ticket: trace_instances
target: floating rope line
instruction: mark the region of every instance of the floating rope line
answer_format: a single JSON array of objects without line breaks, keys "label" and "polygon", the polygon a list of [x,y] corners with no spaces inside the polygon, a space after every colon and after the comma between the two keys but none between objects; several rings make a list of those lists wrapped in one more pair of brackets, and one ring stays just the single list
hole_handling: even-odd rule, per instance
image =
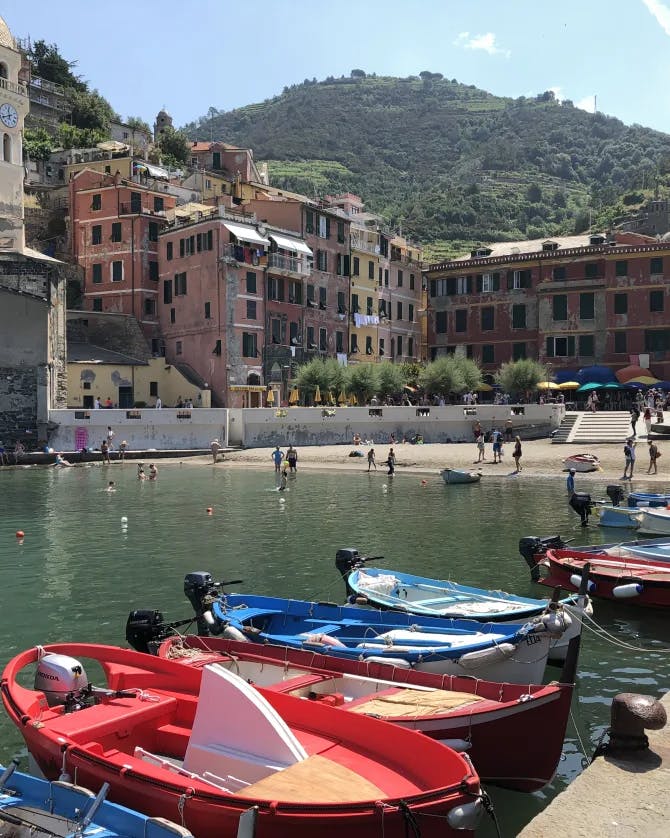
[{"label": "floating rope line", "polygon": [[[609,632],[602,626],[595,621],[591,615],[583,614],[582,626],[586,628],[599,637],[617,647],[637,652],[670,654],[670,647],[660,648],[648,648],[633,645],[621,640]],[[593,627],[587,624],[585,620],[593,624]]]}]

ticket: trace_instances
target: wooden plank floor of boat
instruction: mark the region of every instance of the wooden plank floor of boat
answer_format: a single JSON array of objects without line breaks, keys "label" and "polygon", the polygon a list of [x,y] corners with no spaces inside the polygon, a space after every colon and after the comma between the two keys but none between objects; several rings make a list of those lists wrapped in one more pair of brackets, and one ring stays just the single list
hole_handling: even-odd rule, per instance
[{"label": "wooden plank floor of boat", "polygon": [[339,803],[381,799],[388,796],[372,783],[356,772],[320,755],[312,755],[307,759],[275,773],[249,786],[236,794],[243,797],[293,802],[306,802]]},{"label": "wooden plank floor of boat", "polygon": [[348,711],[384,717],[420,716],[443,715],[470,703],[479,702],[485,699],[472,693],[442,690],[421,691],[410,689],[403,689],[387,694],[380,694],[354,702],[347,706]]}]

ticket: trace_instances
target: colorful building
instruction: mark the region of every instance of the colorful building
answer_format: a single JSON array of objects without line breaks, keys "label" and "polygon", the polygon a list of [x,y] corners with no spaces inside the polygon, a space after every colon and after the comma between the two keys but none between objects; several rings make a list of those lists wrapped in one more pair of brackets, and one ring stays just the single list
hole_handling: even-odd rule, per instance
[{"label": "colorful building", "polygon": [[83,270],[83,305],[85,309],[98,312],[114,312],[133,315],[140,323],[145,336],[151,341],[155,354],[160,354],[160,333],[157,307],[159,288],[158,235],[167,223],[166,212],[174,208],[176,203],[174,196],[143,187],[120,176],[84,170],[72,176],[69,185],[69,214],[72,256]]},{"label": "colorful building", "polygon": [[430,359],[452,352],[476,359],[487,370],[493,371],[506,361],[527,357],[537,359],[555,369],[602,364],[619,368],[634,362],[651,369],[660,379],[670,378],[670,330],[667,326],[667,313],[670,306],[670,242],[632,233],[616,232],[610,235],[586,235],[491,245],[474,250],[469,256],[430,266],[425,272],[429,293],[428,349]]}]

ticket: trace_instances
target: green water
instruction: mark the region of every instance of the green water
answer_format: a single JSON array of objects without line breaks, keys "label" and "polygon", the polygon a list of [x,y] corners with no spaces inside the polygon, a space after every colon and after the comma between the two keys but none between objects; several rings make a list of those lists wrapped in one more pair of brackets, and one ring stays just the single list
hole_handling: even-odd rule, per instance
[{"label": "green water", "polygon": [[[245,580],[237,589],[264,594],[342,601],[345,589],[333,564],[336,549],[351,546],[371,555],[385,555],[381,566],[529,595],[542,596],[545,590],[531,584],[526,566],[516,550],[520,535],[559,533],[582,538],[577,517],[566,507],[563,476],[554,481],[513,478],[468,486],[445,486],[436,474],[423,486],[419,477],[398,474],[390,481],[384,473],[300,473],[287,492],[277,493],[271,464],[266,471],[184,464],[160,465],[158,482],[137,482],[135,465],[62,469],[21,468],[0,470],[0,583],[2,591],[0,664],[28,646],[51,641],[79,640],[123,644],[125,619],[132,608],[157,607],[173,620],[191,613],[182,591],[183,575],[192,570],[210,570],[216,578]],[[596,603],[595,618],[620,643],[628,643],[651,651],[628,650],[587,632],[583,645],[578,692],[562,760],[555,781],[540,793],[522,795],[490,789],[504,836],[512,836],[582,769],[583,752],[590,754],[608,723],[611,698],[620,691],[634,691],[659,695],[670,686],[670,631],[666,617],[627,606]],[[20,734],[4,718],[0,718],[0,762],[23,749]],[[622,531],[603,531],[594,526],[588,530],[587,541],[620,540]],[[118,484],[115,494],[104,491],[110,478]],[[26,533],[21,545],[14,535],[18,529]],[[543,731],[533,729],[527,735],[540,737]],[[494,835],[489,826],[480,835]]]}]

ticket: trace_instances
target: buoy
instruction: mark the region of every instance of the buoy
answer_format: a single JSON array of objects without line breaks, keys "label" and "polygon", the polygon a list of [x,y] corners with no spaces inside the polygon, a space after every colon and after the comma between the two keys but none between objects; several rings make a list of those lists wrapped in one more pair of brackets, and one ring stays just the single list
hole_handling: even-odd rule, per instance
[{"label": "buoy", "polygon": [[126,516],[122,516],[121,519],[121,523],[124,524],[128,522],[128,518]]},{"label": "buoy", "polygon": [[25,534],[24,535],[24,531],[20,530],[19,530],[17,531],[16,532],[16,537],[19,539],[23,539]]},{"label": "buoy", "polygon": [[213,514],[213,510],[212,507],[207,507],[206,511],[208,515],[212,515]]},{"label": "buoy", "polygon": [[286,502],[284,498],[280,498],[279,501],[280,504],[285,504],[285,502]]}]

